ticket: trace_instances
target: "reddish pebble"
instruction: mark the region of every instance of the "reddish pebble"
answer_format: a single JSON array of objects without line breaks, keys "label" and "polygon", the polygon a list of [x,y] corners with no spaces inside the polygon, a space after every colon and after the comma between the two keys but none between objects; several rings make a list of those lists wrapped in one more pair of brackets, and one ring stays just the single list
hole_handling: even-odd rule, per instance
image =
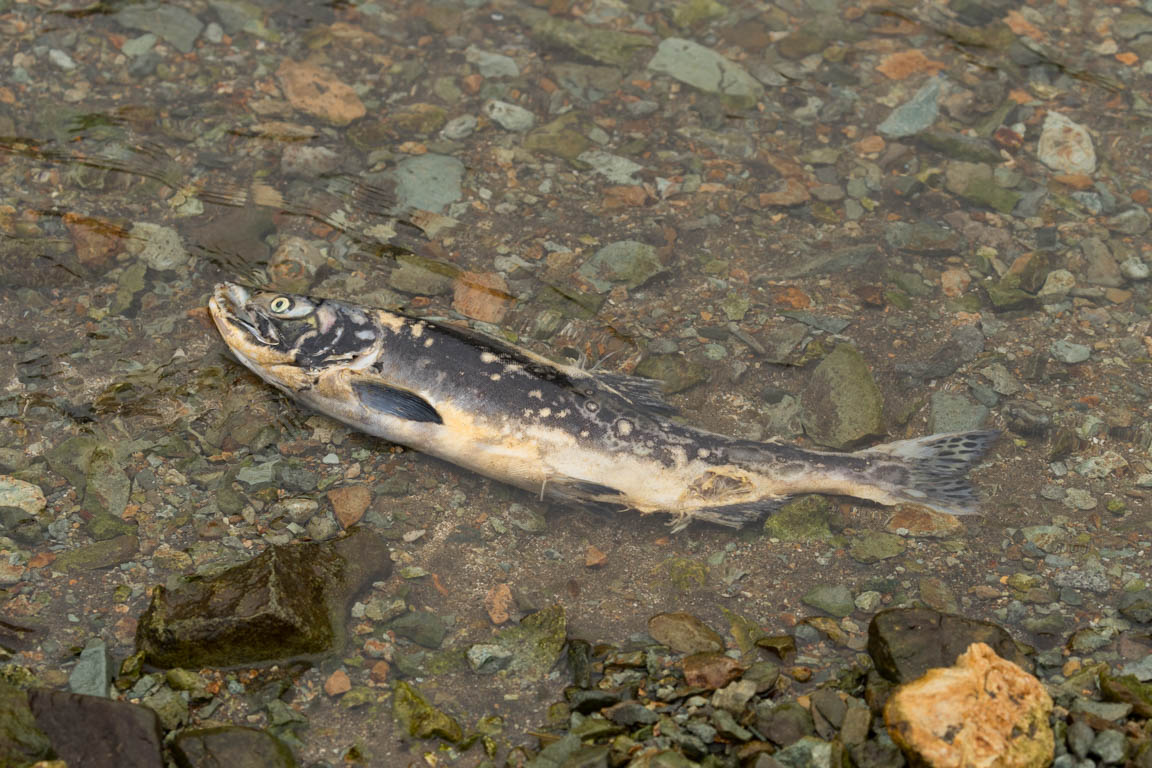
[{"label": "reddish pebble", "polygon": [[324,690],[327,695],[335,697],[343,694],[351,689],[351,682],[346,672],[341,669],[337,669],[324,683]]}]

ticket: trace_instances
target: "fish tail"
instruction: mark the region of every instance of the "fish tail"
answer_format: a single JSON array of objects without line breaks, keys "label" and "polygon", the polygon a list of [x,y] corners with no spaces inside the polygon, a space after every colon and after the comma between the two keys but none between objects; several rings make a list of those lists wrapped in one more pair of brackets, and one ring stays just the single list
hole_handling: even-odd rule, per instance
[{"label": "fish tail", "polygon": [[934,434],[921,438],[897,441],[872,447],[853,454],[874,460],[864,474],[865,480],[886,491],[889,498],[884,503],[914,503],[952,515],[977,514],[978,500],[968,479],[968,473],[999,435],[999,430],[978,431]]}]

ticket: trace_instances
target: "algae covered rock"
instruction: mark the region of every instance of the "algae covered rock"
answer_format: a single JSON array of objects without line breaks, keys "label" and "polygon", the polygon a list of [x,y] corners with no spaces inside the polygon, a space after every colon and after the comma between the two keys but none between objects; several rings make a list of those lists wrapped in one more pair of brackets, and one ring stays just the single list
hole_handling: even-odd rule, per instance
[{"label": "algae covered rock", "polygon": [[324,652],[343,644],[344,613],[348,603],[364,584],[386,576],[392,570],[385,539],[364,529],[352,529],[345,538],[323,542],[272,546],[251,560],[208,579],[189,582],[173,590],[158,587],[137,628],[136,643],[148,662],[160,667],[228,666]]},{"label": "algae covered rock", "polygon": [[421,739],[438,738],[454,743],[461,741],[463,737],[463,730],[456,720],[428,702],[417,688],[404,681],[398,681],[394,687],[393,706],[393,715],[402,728],[412,737]]},{"label": "algae covered rock", "polygon": [[844,450],[860,442],[883,434],[883,402],[881,394],[861,353],[850,345],[840,344],[814,370],[810,384],[805,390],[802,400],[805,411],[804,428],[816,443],[839,450]]}]

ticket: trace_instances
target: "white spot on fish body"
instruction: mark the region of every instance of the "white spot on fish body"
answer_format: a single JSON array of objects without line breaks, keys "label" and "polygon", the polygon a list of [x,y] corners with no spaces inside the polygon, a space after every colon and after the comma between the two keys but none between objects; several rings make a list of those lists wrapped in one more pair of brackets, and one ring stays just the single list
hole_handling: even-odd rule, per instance
[{"label": "white spot on fish body", "polygon": [[434,341],[434,339],[430,337],[424,341],[423,345],[425,348],[429,348],[433,345]]},{"label": "white spot on fish body", "polygon": [[540,418],[548,418],[552,413],[551,409],[546,407],[540,410],[538,414]]},{"label": "white spot on fish body", "polygon": [[709,449],[701,448],[697,450],[697,458],[707,458],[711,453]]},{"label": "white spot on fish body", "polygon": [[616,421],[615,426],[618,433],[621,437],[626,437],[632,433],[633,429],[633,425],[631,421],[621,418]]},{"label": "white spot on fish body", "polygon": [[538,390],[531,390],[528,394],[528,396],[534,398],[542,400],[543,399],[542,395],[542,391],[537,389]]},{"label": "white spot on fish body", "polygon": [[413,338],[417,338],[421,337],[425,326],[425,323],[421,321],[416,323],[411,326],[411,334]]},{"label": "white spot on fish body", "polygon": [[501,374],[491,374],[489,378],[490,378],[491,381],[498,381],[502,379]]},{"label": "white spot on fish body", "polygon": [[368,329],[360,330],[355,332],[355,337],[362,340],[369,340],[375,337],[375,331]]},{"label": "white spot on fish body", "polygon": [[480,359],[482,363],[488,364],[493,363],[498,361],[499,359],[496,355],[490,352],[485,351],[480,353]]}]

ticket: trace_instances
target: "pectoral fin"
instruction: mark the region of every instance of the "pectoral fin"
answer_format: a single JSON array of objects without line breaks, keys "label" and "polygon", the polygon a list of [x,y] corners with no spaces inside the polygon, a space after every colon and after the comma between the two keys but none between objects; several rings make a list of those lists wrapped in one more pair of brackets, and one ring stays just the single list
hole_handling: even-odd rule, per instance
[{"label": "pectoral fin", "polygon": [[374,381],[356,381],[351,384],[354,393],[364,407],[372,411],[412,421],[442,424],[443,420],[435,408],[420,396],[409,391],[393,387]]}]

